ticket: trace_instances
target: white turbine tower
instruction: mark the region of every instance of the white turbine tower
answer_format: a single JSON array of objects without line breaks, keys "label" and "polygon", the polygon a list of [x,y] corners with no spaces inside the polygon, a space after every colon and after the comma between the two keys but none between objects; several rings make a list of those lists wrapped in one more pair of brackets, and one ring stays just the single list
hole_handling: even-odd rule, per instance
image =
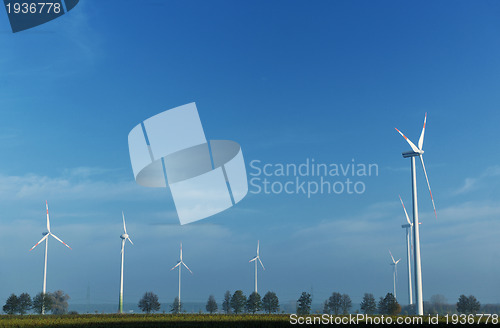
[{"label": "white turbine tower", "polygon": [[123,281],[124,261],[124,249],[126,241],[127,239],[133,246],[133,243],[129,237],[128,233],[127,233],[123,210],[122,212],[123,225],[124,233],[119,237],[122,239],[121,246],[121,263],[120,280],[120,284],[119,305],[119,313],[123,313]]},{"label": "white turbine tower", "polygon": [[403,202],[401,198],[401,196],[399,196],[401,202],[405,213],[408,224],[402,225],[403,226],[401,227],[406,229],[406,239],[407,255],[408,277],[408,289],[409,305],[413,305],[412,284],[411,261],[411,236],[413,229],[413,225],[410,220]]},{"label": "white turbine tower", "polygon": [[390,255],[393,263],[389,265],[395,266],[394,267],[393,276],[394,283],[393,287],[394,293],[394,298],[397,299],[396,291],[396,287],[397,271],[397,265],[401,259],[399,259],[396,261],[395,261],[393,256],[389,249],[389,251]]},{"label": "white turbine tower", "polygon": [[264,270],[265,270],[265,268],[260,258],[259,251],[259,242],[258,240],[257,251],[256,256],[249,261],[250,262],[254,261],[255,263],[255,292],[257,293],[258,288],[257,287],[257,260],[261,265]]},{"label": "white turbine tower", "polygon": [[405,139],[413,150],[411,151],[402,153],[404,158],[411,158],[411,165],[413,212],[414,261],[415,279],[416,300],[417,306],[417,315],[423,315],[423,306],[422,283],[421,260],[420,251],[419,228],[418,208],[417,195],[416,172],[415,157],[418,156],[421,162],[427,183],[431,198],[436,218],[437,218],[437,215],[433,198],[423,159],[423,144],[427,112],[425,115],[423,127],[418,143],[418,147],[413,144],[402,132],[396,129]]},{"label": "white turbine tower", "polygon": [[178,299],[179,313],[181,309],[181,272],[182,264],[192,275],[193,273],[192,272],[187,265],[183,262],[182,247],[182,241],[180,244],[180,259],[174,267],[172,267],[171,271],[175,269],[177,267],[179,267],[179,284],[178,295]]},{"label": "white turbine tower", "polygon": [[[44,268],[43,293],[44,294],[46,294],[46,287],[47,265],[48,243],[48,238],[50,235],[67,247],[71,249],[71,247],[65,243],[59,238],[51,232],[50,225],[48,206],[48,202],[46,200],[46,216],[47,232],[42,233],[43,237],[43,238],[30,249],[30,251],[32,250],[42,242],[45,241],[45,247]],[[44,314],[44,307],[42,307],[42,314]]]}]

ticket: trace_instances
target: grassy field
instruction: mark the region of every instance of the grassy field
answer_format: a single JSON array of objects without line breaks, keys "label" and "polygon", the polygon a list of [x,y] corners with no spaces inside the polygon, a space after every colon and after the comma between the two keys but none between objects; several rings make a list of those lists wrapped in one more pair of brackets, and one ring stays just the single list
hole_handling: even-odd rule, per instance
[{"label": "grassy field", "polygon": [[13,316],[5,315],[0,317],[0,327],[51,327],[55,328],[78,327],[120,327],[124,328],[141,327],[274,327],[289,326],[289,315],[224,315],[216,314],[212,315],[204,314],[183,314],[179,315],[165,314],[153,314],[149,315],[137,314],[125,314],[121,315],[117,314],[89,314],[87,315],[47,315],[43,316],[37,315]]},{"label": "grassy field", "polygon": [[[320,324],[321,316],[309,316],[309,321],[306,320],[303,325],[298,323],[294,324],[290,324],[290,314],[270,315],[258,314],[228,315],[216,314],[212,315],[206,314],[183,314],[179,315],[163,314],[154,314],[150,315],[136,314],[127,314],[121,315],[117,314],[101,315],[88,314],[90,315],[44,315],[46,316],[32,315],[18,316],[6,315],[0,316],[0,327],[51,327],[55,328],[70,327],[121,327],[125,328],[140,327],[282,327],[311,326],[306,323],[313,323],[314,317],[317,318],[314,326],[324,326],[325,322]],[[443,318],[440,318],[439,324],[429,324],[429,317],[423,317],[422,322],[413,326],[426,327],[447,326]],[[393,324],[384,323],[386,324],[368,324],[370,326],[400,326],[396,323],[397,317],[389,317],[385,316],[386,320],[390,318]],[[335,318],[340,322],[344,318],[344,323],[339,326],[348,326],[348,317],[333,317],[331,323],[326,325],[335,325]],[[407,324],[416,317],[399,317],[407,320]],[[459,323],[452,325],[451,319],[448,326],[465,326]],[[380,320],[380,316],[373,316],[372,319]],[[478,320],[476,320],[474,325],[478,325]],[[366,324],[360,323],[361,326],[366,326]],[[484,317],[482,321],[481,327],[484,323]],[[493,324],[490,320],[489,325]]]}]

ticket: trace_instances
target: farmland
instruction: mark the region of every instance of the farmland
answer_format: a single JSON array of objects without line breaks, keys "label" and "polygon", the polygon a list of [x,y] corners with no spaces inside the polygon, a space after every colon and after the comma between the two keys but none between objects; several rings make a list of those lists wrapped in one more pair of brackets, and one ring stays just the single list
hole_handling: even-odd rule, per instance
[{"label": "farmland", "polygon": [[[301,317],[300,321],[294,320],[290,321],[290,315],[286,314],[272,315],[259,314],[255,315],[250,314],[234,315],[212,314],[182,314],[178,315],[166,314],[154,314],[150,315],[140,314],[107,314],[101,315],[91,314],[86,315],[30,315],[22,316],[6,315],[0,316],[0,327],[53,327],[57,328],[84,327],[122,327],[126,328],[141,327],[279,327],[300,326],[328,324],[334,325],[339,323],[343,325],[349,325],[349,316],[323,316],[318,315]],[[437,322],[429,325],[429,317],[425,316],[420,318],[408,316],[370,316],[367,320],[370,326],[375,325],[380,325],[383,317],[385,324],[391,324],[395,325],[413,322],[416,326],[436,326]],[[445,317],[440,317],[438,326],[446,325]],[[479,323],[479,317],[474,317],[475,323]],[[363,326],[367,323],[363,321],[357,323]],[[489,324],[495,324],[490,317]],[[485,323],[485,316],[480,322]],[[450,319],[449,324],[453,324]]]},{"label": "farmland", "polygon": [[289,315],[229,315],[187,314],[176,315],[166,314],[154,314],[150,315],[142,314],[89,314],[87,315],[44,315],[10,316],[6,315],[0,317],[0,327],[55,327],[59,328],[74,327],[122,327],[126,328],[139,327],[246,327],[255,327],[258,321],[258,326],[264,327],[289,326]]}]

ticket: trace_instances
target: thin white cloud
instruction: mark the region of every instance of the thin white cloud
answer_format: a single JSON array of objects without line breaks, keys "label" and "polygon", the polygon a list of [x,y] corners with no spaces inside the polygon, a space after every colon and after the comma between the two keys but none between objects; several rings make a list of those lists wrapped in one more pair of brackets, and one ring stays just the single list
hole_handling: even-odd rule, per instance
[{"label": "thin white cloud", "polygon": [[133,180],[127,181],[126,180],[110,182],[106,175],[116,172],[114,170],[102,168],[79,167],[65,170],[62,175],[54,177],[44,176],[31,173],[23,175],[15,176],[0,175],[0,198],[6,201],[12,200],[35,199],[40,200],[54,197],[67,200],[79,200],[98,199],[103,201],[110,200],[145,199],[143,198],[157,199],[165,196],[165,192],[162,193],[160,189],[151,190],[137,185]]},{"label": "thin white cloud", "polygon": [[482,173],[477,177],[470,177],[466,178],[464,182],[462,187],[455,191],[455,195],[463,194],[466,193],[483,188],[487,183],[491,183],[491,178],[500,177],[500,166],[497,165],[489,167]]}]

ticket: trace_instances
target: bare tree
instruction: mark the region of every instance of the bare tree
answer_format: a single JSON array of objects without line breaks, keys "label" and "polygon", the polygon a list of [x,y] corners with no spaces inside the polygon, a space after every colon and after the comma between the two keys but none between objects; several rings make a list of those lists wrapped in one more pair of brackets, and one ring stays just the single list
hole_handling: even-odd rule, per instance
[{"label": "bare tree", "polygon": [[340,312],[341,307],[342,295],[341,294],[337,292],[333,292],[328,301],[328,303],[330,310],[334,313],[332,314],[338,315]]},{"label": "bare tree", "polygon": [[70,299],[70,296],[66,294],[61,290],[57,290],[57,291],[51,294],[53,301],[51,312],[54,314],[66,314],[68,311],[68,306],[69,306],[67,301]]}]

